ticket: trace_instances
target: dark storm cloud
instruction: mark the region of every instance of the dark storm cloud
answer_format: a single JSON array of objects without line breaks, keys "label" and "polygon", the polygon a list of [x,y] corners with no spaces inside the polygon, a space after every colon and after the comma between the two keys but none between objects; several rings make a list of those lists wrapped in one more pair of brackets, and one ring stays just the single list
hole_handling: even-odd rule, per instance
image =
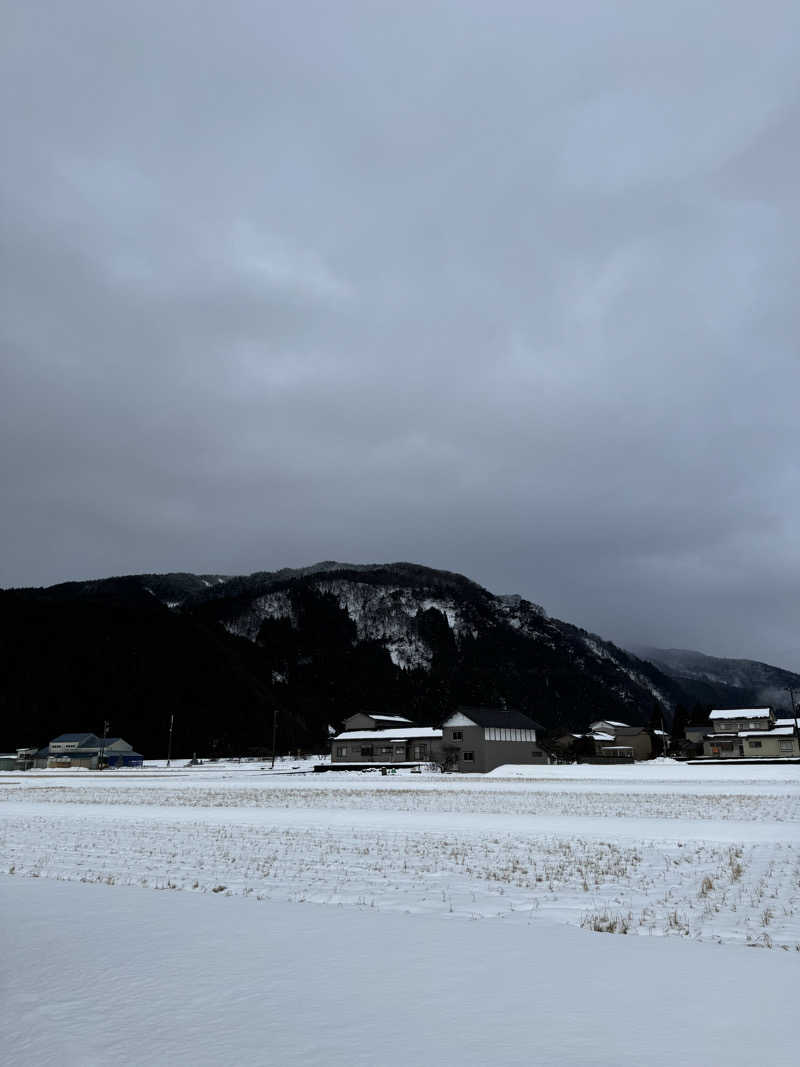
[{"label": "dark storm cloud", "polygon": [[800,11],[795,3],[587,3],[560,4],[7,3],[3,18],[3,209],[3,585],[146,570],[247,571],[335,558],[359,561],[409,559],[463,571],[496,591],[520,591],[558,614],[620,640],[697,647],[712,653],[762,657],[800,668],[794,606],[798,593],[796,423],[798,311]]}]

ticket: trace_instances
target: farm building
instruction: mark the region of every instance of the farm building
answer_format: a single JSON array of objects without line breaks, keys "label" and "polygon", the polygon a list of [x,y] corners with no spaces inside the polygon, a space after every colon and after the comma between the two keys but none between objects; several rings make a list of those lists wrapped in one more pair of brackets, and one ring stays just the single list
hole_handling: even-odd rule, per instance
[{"label": "farm building", "polygon": [[84,767],[95,770],[101,763],[110,767],[119,767],[142,766],[143,756],[133,750],[131,745],[119,737],[108,737],[103,739],[92,733],[65,733],[52,740],[49,744],[37,752],[34,759],[34,764],[37,768],[70,767]]}]

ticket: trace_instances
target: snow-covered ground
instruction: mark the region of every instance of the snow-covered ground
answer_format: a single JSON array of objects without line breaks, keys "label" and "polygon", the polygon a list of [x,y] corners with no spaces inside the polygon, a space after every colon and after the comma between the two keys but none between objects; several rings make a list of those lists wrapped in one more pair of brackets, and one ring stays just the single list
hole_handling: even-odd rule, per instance
[{"label": "snow-covered ground", "polygon": [[3,1062],[16,1065],[101,1067],[259,1065],[274,1067],[451,1067],[557,1065],[564,1067],[680,1067],[705,1065],[790,1067],[796,1063],[795,993],[798,956],[649,938],[597,937],[574,929],[535,925],[523,927],[354,909],[331,909],[283,903],[262,904],[238,898],[0,877],[0,906],[6,979],[1,1002]]},{"label": "snow-covered ground", "polygon": [[[724,1058],[731,1063],[744,1047],[773,1063],[790,1062],[787,1025],[772,1019],[773,1001],[786,1007],[787,967],[800,968],[800,769],[794,766],[696,767],[666,761],[615,767],[541,767],[522,779],[513,768],[487,777],[302,772],[310,766],[286,761],[271,772],[267,764],[216,764],[108,772],[0,773],[0,890],[12,937],[28,925],[25,973],[59,998],[59,969],[86,971],[85,941],[72,953],[66,928],[90,915],[93,939],[105,922],[135,943],[130,982],[152,984],[154,997],[169,997],[169,968],[201,972],[209,997],[216,981],[233,1019],[246,1015],[245,975],[287,1000],[315,973],[311,961],[293,958],[292,937],[306,945],[320,971],[321,1015],[308,1008],[311,1040],[289,1013],[274,1035],[280,1051],[262,1058],[248,1050],[260,1029],[245,1034],[241,1063],[400,1062],[411,1047],[420,1062],[662,1063],[644,1041],[664,1027],[701,1043],[748,1020]],[[707,1020],[687,989],[681,1011],[648,999],[648,1025],[609,1005],[608,987],[577,993],[587,973],[603,974],[636,1002],[643,979],[664,998],[680,997],[680,976],[705,970],[727,988],[732,974],[741,976],[743,994],[722,995]],[[506,983],[510,995],[507,1052],[489,1056],[474,1017],[498,997],[492,969],[504,970],[499,953],[510,953]],[[364,1022],[358,974],[371,962],[393,1007],[390,1020]],[[47,1063],[44,1048],[57,1032],[59,1013],[39,1017],[32,1001],[29,1015],[37,1035],[14,1062]],[[364,1042],[396,1030],[407,1034],[396,1061],[386,1051],[370,1056]],[[525,1042],[535,1033],[552,1051],[562,1039],[574,1058],[537,1057]],[[429,1047],[409,1035],[416,1011],[438,1035]],[[177,1023],[177,1030],[198,1054],[179,1062],[221,1062]],[[544,1000],[562,1021],[541,1023],[543,971],[554,975]],[[441,1020],[449,1020],[452,1059],[424,1055],[449,1038]],[[469,1001],[460,1025],[449,972]],[[177,1062],[160,1047],[131,1062]],[[722,1062],[708,1052],[662,1062]],[[570,1033],[570,1012],[584,1019],[583,1035]],[[61,1063],[110,1063],[95,1054]],[[283,1047],[291,1032],[306,1056]],[[766,983],[753,997],[753,965]],[[577,988],[569,976],[579,960],[583,976]],[[58,939],[44,918],[58,915]],[[419,999],[428,980],[439,992]],[[709,986],[697,982],[712,1011]],[[534,1012],[520,1015],[520,997]],[[169,952],[159,940],[169,928]],[[387,956],[397,963],[387,978]]]}]

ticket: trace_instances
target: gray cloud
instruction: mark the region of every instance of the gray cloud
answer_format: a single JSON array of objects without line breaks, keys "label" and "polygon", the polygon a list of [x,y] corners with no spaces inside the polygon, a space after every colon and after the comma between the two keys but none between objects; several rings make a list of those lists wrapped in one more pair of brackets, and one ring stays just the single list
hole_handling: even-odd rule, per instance
[{"label": "gray cloud", "polygon": [[27,584],[142,570],[248,571],[334,558],[362,561],[404,558],[463,571],[496,591],[520,591],[558,614],[618,640],[692,647],[800,667],[794,605],[798,592],[796,420],[800,201],[800,8],[784,3],[571,4],[402,3],[61,4],[12,2],[5,8],[1,103],[7,162],[0,174],[5,280],[2,299],[2,585]]}]

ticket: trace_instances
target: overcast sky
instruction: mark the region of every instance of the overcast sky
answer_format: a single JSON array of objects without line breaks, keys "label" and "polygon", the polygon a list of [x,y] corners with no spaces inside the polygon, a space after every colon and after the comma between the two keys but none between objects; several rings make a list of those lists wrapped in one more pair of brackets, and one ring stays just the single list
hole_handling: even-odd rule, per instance
[{"label": "overcast sky", "polygon": [[2,297],[0,586],[27,585],[142,571],[248,572],[334,559],[361,562],[408,560],[460,571],[496,592],[519,592],[557,615],[618,641],[693,648],[800,668],[800,366],[800,3],[701,0],[372,2],[111,2],[7,0],[2,5]]}]

